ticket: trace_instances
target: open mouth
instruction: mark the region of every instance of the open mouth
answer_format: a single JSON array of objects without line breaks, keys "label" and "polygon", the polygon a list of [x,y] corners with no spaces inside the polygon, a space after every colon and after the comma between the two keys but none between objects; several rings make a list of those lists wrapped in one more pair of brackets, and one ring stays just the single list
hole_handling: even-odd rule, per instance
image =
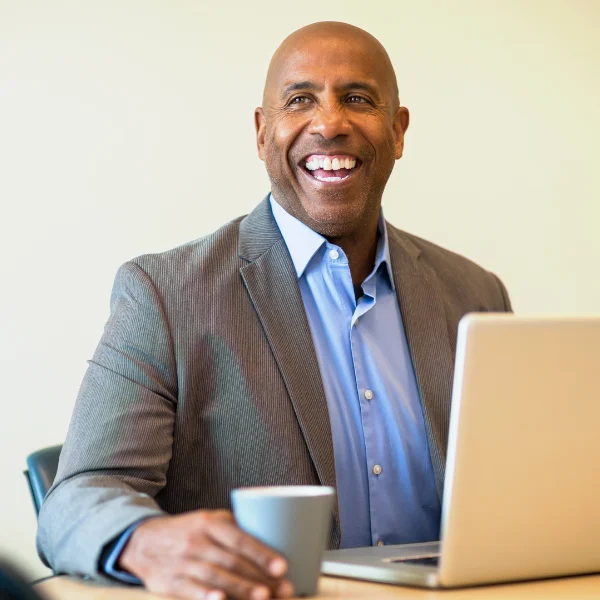
[{"label": "open mouth", "polygon": [[318,155],[314,154],[306,157],[301,163],[302,170],[316,180],[325,183],[339,183],[345,181],[350,177],[359,169],[362,164],[360,160],[353,156],[340,154],[332,155]]}]

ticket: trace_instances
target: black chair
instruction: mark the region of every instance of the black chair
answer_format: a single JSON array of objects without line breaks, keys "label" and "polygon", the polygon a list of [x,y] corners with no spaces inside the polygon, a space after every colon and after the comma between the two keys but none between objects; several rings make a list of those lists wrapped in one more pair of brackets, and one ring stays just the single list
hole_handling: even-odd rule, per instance
[{"label": "black chair", "polygon": [[55,478],[62,445],[58,445],[39,450],[29,455],[26,460],[28,469],[24,471],[29,487],[37,518],[43,501]]},{"label": "black chair", "polygon": [[42,600],[42,598],[31,586],[26,580],[23,574],[15,568],[15,566],[0,559],[0,599],[5,600]]}]

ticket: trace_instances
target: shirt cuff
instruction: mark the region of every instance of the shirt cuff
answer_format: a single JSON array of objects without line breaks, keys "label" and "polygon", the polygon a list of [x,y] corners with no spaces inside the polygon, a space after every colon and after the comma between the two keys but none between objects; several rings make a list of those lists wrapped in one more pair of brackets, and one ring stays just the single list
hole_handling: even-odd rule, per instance
[{"label": "shirt cuff", "polygon": [[142,519],[134,523],[127,529],[114,541],[109,544],[106,549],[104,554],[106,557],[101,565],[103,569],[104,574],[120,582],[136,585],[143,585],[140,579],[124,570],[119,569],[117,562],[123,549],[136,528],[146,519]]}]

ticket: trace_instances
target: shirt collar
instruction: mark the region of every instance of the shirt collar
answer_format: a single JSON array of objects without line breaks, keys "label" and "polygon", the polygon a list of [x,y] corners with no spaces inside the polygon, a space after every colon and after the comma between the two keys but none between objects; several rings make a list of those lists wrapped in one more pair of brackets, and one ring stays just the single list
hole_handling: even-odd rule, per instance
[{"label": "shirt collar", "polygon": [[[283,237],[291,257],[298,279],[302,276],[312,258],[320,248],[328,243],[324,237],[310,228],[295,217],[288,213],[274,198],[271,193],[269,199],[273,215]],[[378,225],[379,236],[373,273],[376,273],[382,263],[384,263],[393,289],[395,289],[391,266],[387,229],[382,208],[381,210]]]},{"label": "shirt collar", "polygon": [[322,236],[291,215],[276,202],[272,194],[269,197],[273,215],[286,244],[296,271],[298,278],[302,276],[309,262],[322,245],[326,243],[326,239]]}]

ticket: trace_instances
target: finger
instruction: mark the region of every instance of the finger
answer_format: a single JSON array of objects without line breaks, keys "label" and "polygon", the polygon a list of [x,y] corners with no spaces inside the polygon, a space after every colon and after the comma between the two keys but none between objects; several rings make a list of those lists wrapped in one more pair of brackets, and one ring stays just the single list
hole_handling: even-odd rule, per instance
[{"label": "finger", "polygon": [[195,579],[203,585],[208,586],[212,589],[218,589],[224,591],[228,597],[234,598],[236,600],[269,600],[272,596],[271,591],[268,586],[258,582],[246,579],[209,562],[187,561],[183,566],[183,571],[187,577],[191,577]]},{"label": "finger", "polygon": [[284,575],[287,570],[287,564],[284,558],[273,550],[250,535],[245,533],[237,525],[225,520],[220,522],[215,522],[213,526],[206,533],[215,541],[225,548],[239,554],[258,566],[264,572],[273,577],[279,578]]},{"label": "finger", "polygon": [[235,523],[235,519],[232,512],[230,510],[222,509],[211,511],[213,517],[217,519],[233,523]]},{"label": "finger", "polygon": [[166,594],[184,600],[226,600],[226,595],[224,591],[215,588],[214,586],[206,585],[193,578],[183,577],[178,577],[171,580],[170,584],[167,589],[153,589],[148,585],[148,591]]},{"label": "finger", "polygon": [[237,553],[230,551],[219,545],[213,543],[211,546],[203,548],[195,555],[198,560],[217,565],[224,569],[240,576],[246,579],[267,585],[274,593],[281,582],[279,579],[268,575],[254,563]]}]

